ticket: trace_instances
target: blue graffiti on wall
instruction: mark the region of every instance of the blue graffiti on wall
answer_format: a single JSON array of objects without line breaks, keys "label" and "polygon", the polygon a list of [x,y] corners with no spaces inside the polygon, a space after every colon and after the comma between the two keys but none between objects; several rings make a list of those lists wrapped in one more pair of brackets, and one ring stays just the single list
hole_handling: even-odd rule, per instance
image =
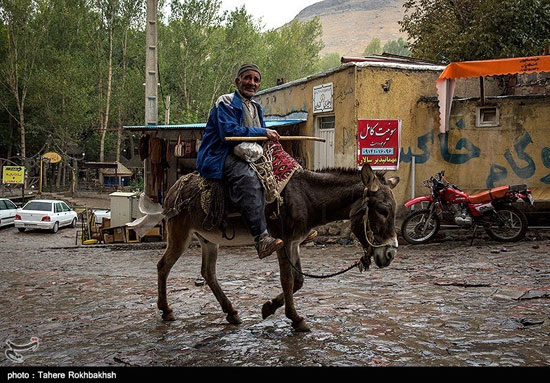
[{"label": "blue graffiti on wall", "polygon": [[[505,151],[504,156],[510,166],[516,175],[521,178],[529,178],[533,176],[536,170],[536,166],[535,162],[531,156],[525,152],[526,147],[533,142],[528,132],[525,132],[521,135],[516,136],[514,146],[515,156],[520,160],[526,162],[525,167],[520,167],[515,161],[509,148]],[[495,164],[491,164],[490,173],[486,181],[487,188],[493,188],[496,182],[505,179],[508,174],[506,167]],[[545,167],[550,169],[550,147],[544,147],[541,152],[541,156],[543,164]],[[543,183],[550,184],[550,174],[540,179]]]},{"label": "blue graffiti on wall", "polygon": [[529,178],[533,176],[535,172],[536,168],[535,162],[533,160],[526,152],[525,154],[525,149],[529,144],[533,142],[528,132],[526,132],[521,136],[516,136],[515,140],[514,149],[516,153],[518,159],[526,162],[527,164],[523,167],[519,167],[515,161],[509,149],[505,150],[504,156],[515,174],[521,178]]},{"label": "blue graffiti on wall", "polygon": [[[546,168],[550,169],[550,147],[544,147],[541,152],[541,156],[543,163],[543,164]],[[540,179],[543,183],[550,184],[550,174]]]},{"label": "blue graffiti on wall", "polygon": [[440,141],[440,148],[443,159],[448,162],[454,164],[462,164],[468,161],[473,158],[480,157],[481,150],[472,143],[466,138],[461,138],[456,144],[455,149],[458,150],[466,149],[467,153],[452,153],[449,151],[448,132],[444,133],[440,133],[438,136]]},{"label": "blue graffiti on wall", "polygon": [[495,182],[502,180],[506,178],[508,174],[506,167],[495,164],[491,164],[490,169],[490,173],[486,180],[486,187],[490,189],[495,187]]},{"label": "blue graffiti on wall", "polygon": [[422,164],[428,161],[430,157],[430,151],[428,145],[428,141],[431,141],[432,145],[434,142],[434,135],[433,131],[429,131],[429,132],[417,138],[417,147],[422,150],[422,154],[413,154],[410,147],[409,148],[407,153],[405,153],[403,148],[401,148],[400,158],[400,162],[410,163],[412,161],[412,157],[415,156],[415,164]]}]

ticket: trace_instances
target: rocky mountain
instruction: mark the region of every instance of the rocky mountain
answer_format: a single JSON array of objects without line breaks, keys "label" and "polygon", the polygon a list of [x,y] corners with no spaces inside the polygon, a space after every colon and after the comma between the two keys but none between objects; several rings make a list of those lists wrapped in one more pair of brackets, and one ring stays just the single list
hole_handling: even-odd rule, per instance
[{"label": "rocky mountain", "polygon": [[366,47],[373,38],[380,38],[382,46],[389,40],[397,40],[400,36],[406,40],[406,34],[399,31],[398,21],[402,20],[404,13],[403,5],[406,0],[324,0],[304,8],[295,18],[301,21],[309,20],[319,15],[323,28],[323,40],[325,47],[321,54],[336,52],[341,55],[350,56],[361,55]]}]

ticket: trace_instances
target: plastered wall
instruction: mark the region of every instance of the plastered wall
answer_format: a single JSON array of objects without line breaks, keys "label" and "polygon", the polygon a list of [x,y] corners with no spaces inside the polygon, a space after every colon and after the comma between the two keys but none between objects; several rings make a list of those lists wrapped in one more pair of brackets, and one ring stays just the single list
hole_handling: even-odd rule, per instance
[{"label": "plastered wall", "polygon": [[[361,66],[350,66],[338,71],[304,81],[262,92],[257,99],[264,109],[264,115],[282,117],[298,112],[308,112],[308,120],[300,125],[300,135],[315,135],[314,124],[318,114],[313,114],[313,87],[332,82],[334,87],[334,111],[324,115],[335,115],[334,161],[336,167],[355,167],[357,162],[357,119],[397,119],[402,121],[401,156],[399,170],[387,174],[400,176],[401,183],[394,191],[398,204],[402,205],[413,193],[411,169],[412,157],[415,156],[415,195],[425,194],[427,190],[420,183],[442,169],[452,182],[471,192],[486,188],[511,183],[524,183],[533,188],[535,199],[550,199],[550,159],[550,96],[528,96],[490,97],[499,94],[497,81],[485,80],[486,102],[499,108],[500,122],[498,126],[489,128],[476,128],[476,107],[480,104],[480,79],[458,80],[451,115],[449,132],[443,135],[439,131],[439,112],[435,83],[441,72],[436,70],[426,70]],[[313,168],[313,143],[303,141],[300,145],[300,155],[304,158],[306,167]]]}]

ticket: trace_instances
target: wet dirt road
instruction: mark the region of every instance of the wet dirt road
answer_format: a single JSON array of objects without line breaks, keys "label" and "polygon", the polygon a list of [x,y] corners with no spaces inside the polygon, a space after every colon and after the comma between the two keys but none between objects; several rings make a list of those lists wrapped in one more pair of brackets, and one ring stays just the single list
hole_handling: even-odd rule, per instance
[{"label": "wet dirt road", "polygon": [[[162,253],[162,244],[143,244],[131,246],[74,247],[74,229],[62,229],[56,235],[39,232],[20,233],[14,228],[0,229],[0,313],[1,343],[0,367],[15,366],[550,366],[550,232],[530,231],[526,240],[516,244],[501,244],[479,238],[471,247],[468,240],[436,243],[420,246],[401,246],[396,260],[386,269],[373,268],[361,274],[357,269],[331,279],[306,279],[304,286],[296,295],[297,310],[308,320],[312,333],[294,333],[282,309],[266,320],[261,319],[261,305],[281,292],[276,256],[259,261],[252,248],[222,248],[218,263],[218,279],[244,321],[240,326],[229,325],[208,286],[200,284],[200,249],[194,246],[179,259],[168,280],[169,298],[177,318],[175,322],[163,323],[156,308],[156,264]],[[301,250],[304,271],[321,274],[339,270],[356,260],[360,252],[358,247],[335,245],[310,245]],[[6,357],[6,340],[19,344],[28,343],[33,336],[39,339],[39,349],[22,352],[24,359],[19,365]]]}]

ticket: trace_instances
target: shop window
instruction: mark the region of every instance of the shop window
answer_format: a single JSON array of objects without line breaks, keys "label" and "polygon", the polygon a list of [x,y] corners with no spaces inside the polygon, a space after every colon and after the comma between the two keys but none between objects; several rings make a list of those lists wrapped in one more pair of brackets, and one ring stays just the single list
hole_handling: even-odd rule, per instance
[{"label": "shop window", "polygon": [[328,116],[326,117],[321,117],[319,120],[319,129],[323,130],[326,129],[334,129],[335,125],[335,116]]},{"label": "shop window", "polygon": [[494,106],[478,106],[476,110],[476,127],[495,127],[499,126],[500,122],[500,115],[498,107]]}]

